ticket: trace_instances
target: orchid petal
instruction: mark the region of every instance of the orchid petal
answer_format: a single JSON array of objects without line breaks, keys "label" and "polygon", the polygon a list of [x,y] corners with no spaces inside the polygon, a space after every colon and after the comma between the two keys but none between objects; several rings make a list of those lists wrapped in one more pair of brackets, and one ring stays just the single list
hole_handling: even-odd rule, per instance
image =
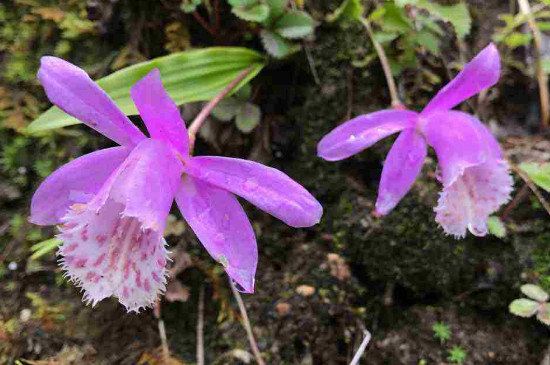
[{"label": "orchid petal", "polygon": [[152,138],[162,140],[170,143],[183,157],[187,157],[189,152],[189,139],[187,131],[179,110],[177,106],[168,95],[162,84],[160,73],[158,69],[154,69],[149,74],[133,85],[130,91],[133,100]]},{"label": "orchid petal", "polygon": [[427,146],[423,138],[413,129],[409,129],[402,132],[397,139],[391,149],[386,159],[382,173],[376,206],[376,213],[382,215],[388,214],[407,193],[420,173],[423,164],[427,153]]},{"label": "orchid petal", "polygon": [[31,216],[29,220],[34,224],[43,225],[51,225],[59,223],[73,204],[79,203],[84,204],[89,202],[101,188],[110,175],[119,167],[130,152],[129,148],[121,147],[115,147],[94,152],[83,156],[72,161],[58,169],[43,182],[36,191],[31,202]]},{"label": "orchid petal", "polygon": [[228,190],[245,199],[261,209],[293,227],[309,227],[319,222],[322,214],[322,208],[318,201],[304,188],[281,171],[250,161],[238,159],[221,157],[193,157],[185,167],[185,172],[195,177],[218,187]]},{"label": "orchid petal", "polygon": [[357,117],[339,126],[326,135],[318,144],[318,155],[324,159],[330,161],[336,161],[344,159],[353,155],[369,147],[378,141],[392,134],[408,128],[414,127],[415,120],[418,116],[416,112],[405,110],[385,110]]},{"label": "orchid petal", "polygon": [[41,65],[37,75],[40,80],[50,101],[69,114],[121,145],[133,147],[141,140],[146,138],[137,127],[133,125],[130,121],[118,108],[109,96],[97,84],[92,81],[85,71],[70,63],[55,57],[47,56],[41,58]]},{"label": "orchid petal", "polygon": [[186,176],[176,197],[176,201],[184,218],[212,257],[223,265],[229,276],[243,288],[244,292],[252,293],[254,289],[254,279],[258,258],[257,245],[253,229],[242,207],[234,195],[227,191],[216,187],[190,176]]},{"label": "orchid petal", "polygon": [[488,147],[488,135],[476,124],[480,122],[470,115],[459,111],[441,111],[432,113],[428,116],[422,117],[419,124],[421,131],[429,145],[434,148],[438,159],[438,165],[441,171],[442,181],[444,185],[449,185],[461,175],[466,168],[480,164],[493,155],[492,149]]},{"label": "orchid petal", "polygon": [[439,110],[446,110],[451,109],[462,102],[481,91],[494,85],[498,82],[501,70],[501,65],[499,53],[495,45],[491,43],[472,60],[464,66],[463,70],[449,83],[439,91],[422,112],[423,115]]},{"label": "orchid petal", "polygon": [[123,215],[136,217],[140,219],[145,227],[164,232],[166,220],[174,198],[179,188],[179,184],[183,166],[181,162],[175,155],[169,145],[161,141],[148,139],[139,144],[132,152],[117,171],[112,175],[103,190],[98,193],[102,205],[108,198],[124,204],[125,208]]},{"label": "orchid petal", "polygon": [[93,305],[109,296],[116,296],[129,311],[138,311],[144,307],[151,306],[165,287],[167,253],[162,235],[166,220],[179,185],[181,170],[181,163],[174,155],[170,147],[160,141],[148,139],[137,145],[120,167],[114,172],[93,200],[86,204],[75,204],[63,219],[64,224],[60,227],[61,233],[58,237],[63,243],[59,251],[63,267],[69,277],[85,290],[84,300]]}]

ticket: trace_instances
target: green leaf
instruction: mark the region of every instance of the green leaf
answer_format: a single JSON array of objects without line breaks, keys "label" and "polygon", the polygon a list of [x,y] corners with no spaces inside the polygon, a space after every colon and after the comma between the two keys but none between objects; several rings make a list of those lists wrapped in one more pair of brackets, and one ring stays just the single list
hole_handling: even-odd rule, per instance
[{"label": "green leaf", "polygon": [[331,14],[327,15],[327,22],[346,21],[360,21],[364,13],[364,8],[360,0],[346,0]]},{"label": "green leaf", "polygon": [[512,302],[509,306],[509,311],[513,314],[522,317],[527,318],[532,316],[536,313],[539,308],[540,304],[538,302],[531,300],[521,298],[523,299],[517,299]]},{"label": "green leaf", "polygon": [[434,332],[434,336],[440,340],[441,344],[450,339],[451,336],[451,332],[450,327],[446,324],[442,322],[435,322],[432,327],[432,331]]},{"label": "green leaf", "polygon": [[246,101],[250,98],[252,90],[250,84],[246,84],[234,94],[234,97],[242,101]]},{"label": "green leaf", "polygon": [[546,31],[550,30],[550,22],[537,22],[537,27],[538,25],[539,30],[544,31]]},{"label": "green leaf", "polygon": [[281,16],[284,12],[288,4],[288,0],[266,0],[266,3],[270,9],[270,17],[271,19],[275,19]]},{"label": "green leaf", "polygon": [[33,253],[30,258],[31,260],[35,260],[55,249],[60,245],[61,245],[62,241],[56,238],[53,238],[48,240],[38,243],[34,245],[30,248]]},{"label": "green leaf", "polygon": [[457,364],[462,365],[466,359],[467,358],[467,354],[465,350],[459,346],[453,346],[449,353],[448,360]]},{"label": "green leaf", "polygon": [[520,169],[526,173],[533,182],[548,192],[550,192],[550,163],[539,164],[535,163],[523,163],[519,165]]},{"label": "green leaf", "polygon": [[463,38],[470,33],[472,20],[466,4],[462,2],[451,6],[447,6],[436,4],[426,0],[417,0],[414,5],[427,11],[433,15],[451,24],[455,30],[459,38]]},{"label": "green leaf", "polygon": [[524,294],[530,298],[535,300],[539,302],[545,302],[547,301],[549,297],[547,293],[540,287],[536,285],[530,284],[524,284],[526,285],[522,285],[520,289],[522,292]]},{"label": "green leaf", "polygon": [[238,110],[245,103],[232,97],[221,100],[212,111],[212,115],[216,118],[222,121],[227,122],[231,121],[236,115]]},{"label": "green leaf", "polygon": [[244,4],[233,7],[232,12],[238,17],[246,21],[261,22],[267,19],[269,15],[270,9],[268,5],[256,2],[248,4],[250,2],[245,2]]},{"label": "green leaf", "polygon": [[[158,68],[162,76],[163,83],[168,93],[177,105],[191,102],[209,100],[215,97],[239,75],[250,66],[254,67],[251,73],[234,88],[233,93],[248,82],[260,72],[264,65],[265,60],[259,53],[245,48],[231,47],[214,47],[203,49],[176,53],[134,65],[116,72],[97,81],[98,85],[106,91],[125,114],[130,115],[138,114],[129,94],[130,87],[153,69]],[[52,107],[28,126],[27,130],[30,134],[81,123],[77,120],[66,114],[57,107]]]},{"label": "green leaf", "polygon": [[248,133],[252,131],[259,123],[261,119],[261,111],[259,107],[251,103],[245,103],[239,110],[236,116],[236,125],[239,130],[244,133]]},{"label": "green leaf", "polygon": [[268,53],[277,58],[282,58],[287,56],[299,50],[301,46],[295,45],[284,39],[284,38],[277,34],[265,29],[261,31],[260,36],[263,44]]},{"label": "green leaf", "polygon": [[379,43],[385,43],[390,42],[396,39],[396,38],[400,35],[396,33],[382,32],[375,32],[374,35],[374,39]]},{"label": "green leaf", "polygon": [[370,22],[374,22],[382,18],[384,15],[386,11],[384,7],[379,5],[375,9],[368,17],[367,20]]},{"label": "green leaf", "polygon": [[428,17],[426,17],[422,15],[417,15],[416,18],[420,24],[422,24],[423,28],[425,28],[440,36],[441,37],[445,36],[445,31],[434,21]]},{"label": "green leaf", "polygon": [[530,43],[533,38],[532,34],[530,33],[527,34],[519,32],[514,32],[504,38],[504,42],[508,47],[513,48],[524,46]]},{"label": "green leaf", "polygon": [[187,13],[191,13],[195,11],[198,5],[202,4],[203,0],[183,0],[180,6],[180,8],[183,12]]},{"label": "green leaf", "polygon": [[314,22],[312,18],[306,13],[302,11],[290,11],[275,23],[274,30],[283,37],[291,39],[302,38],[309,35],[313,33],[314,27]]},{"label": "green leaf", "polygon": [[488,229],[490,233],[499,238],[503,238],[506,236],[507,232],[506,228],[504,224],[500,218],[496,216],[490,216],[487,222]]},{"label": "green leaf", "polygon": [[537,317],[538,320],[548,326],[550,326],[550,303],[546,303],[542,304],[538,312]]},{"label": "green leaf", "polygon": [[440,56],[439,38],[430,31],[426,30],[420,30],[417,34],[415,38],[415,42],[419,45],[424,47],[431,53],[436,56]]},{"label": "green leaf", "polygon": [[386,3],[384,7],[385,7],[385,12],[383,17],[381,21],[384,31],[389,32],[406,33],[414,28],[412,22],[406,15],[403,10],[392,3]]},{"label": "green leaf", "polygon": [[407,5],[416,5],[418,2],[418,0],[395,0],[395,4],[400,7],[403,7]]}]

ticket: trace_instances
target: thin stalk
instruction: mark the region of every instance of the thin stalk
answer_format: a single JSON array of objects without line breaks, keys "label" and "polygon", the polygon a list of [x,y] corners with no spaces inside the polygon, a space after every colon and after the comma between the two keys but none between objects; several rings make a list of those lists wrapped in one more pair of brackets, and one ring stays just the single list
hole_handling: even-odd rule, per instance
[{"label": "thin stalk", "polygon": [[161,317],[161,313],[160,300],[156,300],[154,307],[154,314],[158,322],[158,326],[159,334],[161,341],[162,354],[163,360],[163,364],[169,365],[170,359],[170,355],[167,338],[165,326],[164,322]]},{"label": "thin stalk", "polygon": [[216,33],[212,28],[200,14],[196,11],[195,11],[192,13],[194,17],[201,25],[201,26],[213,36],[217,35],[216,34]]},{"label": "thin stalk", "polygon": [[255,339],[250,322],[248,317],[247,312],[242,299],[239,293],[236,289],[234,284],[231,279],[229,279],[230,285],[233,293],[237,301],[240,312],[243,319],[243,325],[247,333],[248,340],[252,349],[254,355],[258,364],[261,365],[266,365],[262,358]]},{"label": "thin stalk", "polygon": [[369,343],[371,339],[371,335],[369,331],[368,330],[364,330],[364,336],[365,336],[358,350],[355,354],[352,360],[349,365],[356,365],[358,364],[361,357],[365,351],[367,346]]},{"label": "thin stalk", "polygon": [[220,5],[219,0],[215,0],[215,6],[214,4],[215,14],[215,26],[216,34],[220,29]]},{"label": "thin stalk", "polygon": [[519,6],[522,13],[526,16],[528,24],[533,34],[535,49],[537,73],[537,78],[538,82],[541,106],[542,122],[543,126],[549,126],[550,113],[548,81],[548,77],[542,66],[542,51],[541,53],[542,46],[541,33],[538,27],[528,0],[518,0]]},{"label": "thin stalk", "polygon": [[392,107],[397,108],[403,108],[403,105],[400,100],[398,94],[395,82],[391,73],[391,70],[388,59],[383,48],[380,43],[376,41],[372,28],[368,20],[364,18],[361,18],[361,21],[365,27],[369,37],[373,44],[375,48],[377,54],[382,66],[387,83],[391,99],[391,103]]},{"label": "thin stalk", "polygon": [[195,141],[197,132],[205,121],[208,116],[214,108],[228,93],[254,69],[254,65],[245,70],[234,79],[222,92],[208,103],[201,111],[196,117],[191,124],[188,130],[189,137],[190,141],[190,151],[193,151]]},{"label": "thin stalk", "polygon": [[205,365],[204,358],[204,341],[203,337],[204,317],[204,286],[201,286],[200,293],[199,291],[198,309],[197,332],[197,365]]}]

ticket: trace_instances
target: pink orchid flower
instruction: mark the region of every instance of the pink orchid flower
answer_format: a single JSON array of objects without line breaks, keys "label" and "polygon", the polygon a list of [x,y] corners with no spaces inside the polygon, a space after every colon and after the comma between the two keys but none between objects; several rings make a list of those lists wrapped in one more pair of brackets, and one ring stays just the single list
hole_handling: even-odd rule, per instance
[{"label": "pink orchid flower", "polygon": [[450,109],[479,92],[496,84],[500,75],[500,58],[496,47],[491,43],[471,61],[450,83],[440,90],[421,113],[408,110],[385,110],[357,117],[334,129],[321,140],[318,146],[318,155],[328,161],[342,160],[368,148],[376,142],[396,132],[401,132],[390,151],[384,164],[376,204],[376,214],[387,215],[407,193],[419,174],[427,154],[427,147],[431,146],[436,151],[443,189],[436,208],[436,220],[447,234],[464,238],[467,228],[473,235],[484,236],[487,232],[487,220],[489,215],[510,199],[513,181],[499,145],[488,129],[474,116]]},{"label": "pink orchid flower", "polygon": [[131,88],[131,96],[151,136],[147,138],[116,106],[107,94],[81,69],[63,60],[53,57],[43,57],[38,75],[51,102],[68,113],[120,145],[91,153],[76,159],[57,170],[40,185],[32,199],[30,222],[41,225],[59,224],[61,245],[59,253],[65,274],[85,290],[84,300],[93,305],[107,297],[114,296],[131,312],[150,306],[165,289],[168,254],[163,232],[174,198],[183,216],[213,258],[223,264],[228,275],[247,292],[253,292],[258,255],[254,230],[234,193],[293,227],[307,227],[319,223],[323,208],[310,193],[282,172],[251,161],[220,157],[191,157],[189,151],[189,136],[178,109],[163,88],[159,71],[155,69]]}]

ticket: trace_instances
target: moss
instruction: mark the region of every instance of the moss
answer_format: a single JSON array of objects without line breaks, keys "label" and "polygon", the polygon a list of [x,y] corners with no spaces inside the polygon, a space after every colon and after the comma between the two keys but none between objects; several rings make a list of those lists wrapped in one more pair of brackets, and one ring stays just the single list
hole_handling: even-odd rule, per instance
[{"label": "moss", "polygon": [[550,232],[545,232],[536,237],[536,246],[535,250],[532,255],[533,271],[540,285],[548,292],[550,292]]}]

